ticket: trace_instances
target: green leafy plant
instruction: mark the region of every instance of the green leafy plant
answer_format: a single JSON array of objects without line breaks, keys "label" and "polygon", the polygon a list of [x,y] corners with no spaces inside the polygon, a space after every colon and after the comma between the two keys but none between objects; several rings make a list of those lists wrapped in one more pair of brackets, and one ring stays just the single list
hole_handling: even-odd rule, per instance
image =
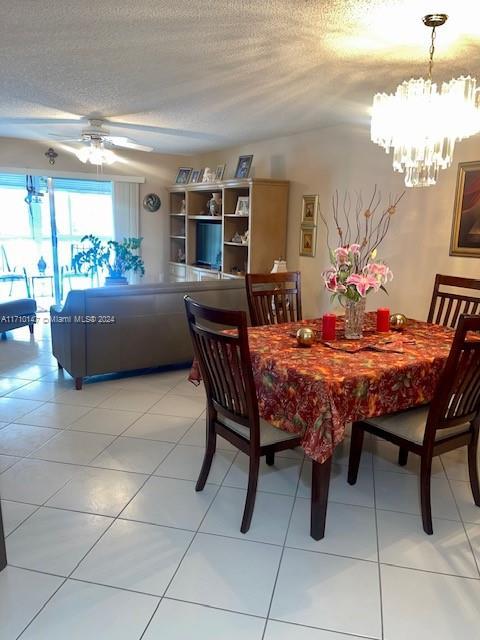
[{"label": "green leafy plant", "polygon": [[124,277],[127,272],[138,272],[142,277],[145,272],[144,263],[138,254],[143,238],[137,238],[133,237],[125,238],[120,242],[116,241],[109,241],[104,243],[97,237],[91,234],[85,236],[81,239],[81,243],[89,243],[90,246],[78,252],[72,259],[72,268],[79,273],[88,273],[91,275],[98,274],[101,270],[106,271],[111,278],[119,278]]}]

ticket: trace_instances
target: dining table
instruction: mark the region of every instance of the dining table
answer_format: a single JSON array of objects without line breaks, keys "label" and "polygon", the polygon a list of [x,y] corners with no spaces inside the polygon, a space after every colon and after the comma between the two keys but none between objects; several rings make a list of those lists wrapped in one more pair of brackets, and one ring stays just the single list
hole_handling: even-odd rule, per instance
[{"label": "dining table", "polygon": [[[366,313],[363,338],[357,340],[345,339],[343,316],[337,318],[335,340],[322,341],[322,319],[311,319],[298,322],[248,328],[248,337],[260,416],[277,428],[301,435],[301,445],[305,453],[312,461],[311,512],[310,535],[317,540],[324,538],[332,456],[336,447],[345,439],[347,425],[352,422],[405,410],[430,402],[450,351],[454,335],[452,328],[409,319],[403,331],[376,332],[376,313]],[[313,329],[315,337],[313,344],[306,348],[297,344],[296,335],[299,328],[308,326]]]}]

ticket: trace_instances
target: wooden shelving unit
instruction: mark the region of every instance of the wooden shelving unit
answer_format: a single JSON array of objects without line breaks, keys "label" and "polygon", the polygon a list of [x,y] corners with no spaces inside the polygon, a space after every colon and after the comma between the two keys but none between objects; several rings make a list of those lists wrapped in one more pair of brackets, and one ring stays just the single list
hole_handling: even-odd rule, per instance
[{"label": "wooden shelving unit", "polygon": [[[289,183],[286,181],[253,178],[241,180],[233,179],[215,183],[205,183],[186,185],[174,185],[170,190],[170,280],[177,281],[243,277],[245,272],[270,272],[274,260],[285,255]],[[197,224],[200,220],[222,224],[222,257],[220,270],[209,269],[196,264],[196,240]],[[220,215],[212,216],[208,214],[208,202],[214,193],[221,195],[222,205]],[[235,214],[238,197],[249,197],[249,212],[239,215]],[[231,242],[236,233],[242,235],[249,230],[249,243]]]}]

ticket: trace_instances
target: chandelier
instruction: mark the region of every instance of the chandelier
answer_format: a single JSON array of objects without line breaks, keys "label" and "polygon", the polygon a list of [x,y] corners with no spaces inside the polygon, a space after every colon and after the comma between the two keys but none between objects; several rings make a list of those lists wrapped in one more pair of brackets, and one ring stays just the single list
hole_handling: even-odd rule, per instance
[{"label": "chandelier", "polygon": [[430,14],[423,17],[423,23],[432,29],[428,74],[428,79],[413,78],[400,84],[394,94],[379,93],[374,96],[371,125],[371,140],[384,148],[388,152],[393,149],[393,170],[401,173],[405,172],[405,186],[410,187],[420,187],[434,185],[437,181],[440,170],[451,166],[455,142],[471,136],[480,131],[480,113],[478,92],[475,78],[464,76],[443,83],[439,89],[432,79],[433,58],[435,47],[436,28],[444,24],[448,16],[444,14]]},{"label": "chandelier", "polygon": [[89,145],[82,148],[76,154],[79,160],[84,163],[88,162],[94,165],[101,166],[104,164],[112,164],[117,159],[114,153],[110,150],[105,148],[103,141],[99,139],[92,139]]}]

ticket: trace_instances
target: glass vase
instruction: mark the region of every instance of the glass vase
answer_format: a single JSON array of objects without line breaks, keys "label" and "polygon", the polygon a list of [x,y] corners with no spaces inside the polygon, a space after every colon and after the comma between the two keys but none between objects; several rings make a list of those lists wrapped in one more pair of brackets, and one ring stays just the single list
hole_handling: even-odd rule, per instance
[{"label": "glass vase", "polygon": [[363,331],[365,311],[365,305],[366,301],[364,297],[356,301],[347,300],[345,304],[345,339],[360,339],[363,335]]}]

